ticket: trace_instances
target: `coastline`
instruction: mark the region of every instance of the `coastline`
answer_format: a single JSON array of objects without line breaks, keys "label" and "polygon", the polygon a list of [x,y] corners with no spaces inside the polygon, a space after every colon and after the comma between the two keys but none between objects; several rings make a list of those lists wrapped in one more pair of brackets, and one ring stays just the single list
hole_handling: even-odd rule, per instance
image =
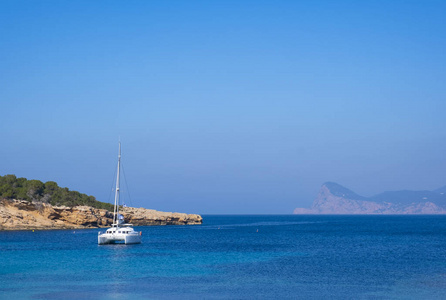
[{"label": "coastline", "polygon": [[[72,207],[62,206],[53,206],[49,204],[41,202],[31,202],[23,200],[14,200],[0,199],[0,231],[27,230],[43,230],[76,229],[101,228],[112,226],[113,218],[113,213],[104,209],[99,209],[88,206],[76,206]],[[197,225],[202,224],[202,216],[195,214],[190,214],[171,212],[164,212],[142,208],[125,207],[120,210],[126,222],[138,226],[167,225]]]}]

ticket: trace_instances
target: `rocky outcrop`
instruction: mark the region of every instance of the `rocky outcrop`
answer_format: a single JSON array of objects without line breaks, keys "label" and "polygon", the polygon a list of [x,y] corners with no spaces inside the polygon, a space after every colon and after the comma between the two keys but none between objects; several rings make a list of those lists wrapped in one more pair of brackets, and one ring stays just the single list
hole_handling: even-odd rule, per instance
[{"label": "rocky outcrop", "polygon": [[[33,202],[18,200],[8,200],[4,199],[0,201],[0,230],[24,230],[39,229],[43,230],[50,229],[71,229],[109,227],[113,221],[113,213],[103,209],[98,209],[87,206],[81,206],[69,207],[63,206],[59,207],[40,202]],[[157,225],[190,225],[202,223],[202,217],[195,214],[174,213],[162,212],[141,208],[132,208],[128,207],[122,209],[121,213],[127,223],[131,223],[136,226]]]},{"label": "rocky outcrop", "polygon": [[446,196],[442,189],[434,191],[409,191],[387,192],[368,198],[361,196],[346,188],[335,183],[328,182],[322,185],[319,193],[310,209],[298,208],[294,209],[294,214],[446,214]]},{"label": "rocky outcrop", "polygon": [[120,210],[124,216],[126,222],[130,223],[136,226],[155,225],[196,225],[202,223],[202,216],[195,214],[176,213],[166,212],[162,212],[150,209],[138,208],[127,207]]}]

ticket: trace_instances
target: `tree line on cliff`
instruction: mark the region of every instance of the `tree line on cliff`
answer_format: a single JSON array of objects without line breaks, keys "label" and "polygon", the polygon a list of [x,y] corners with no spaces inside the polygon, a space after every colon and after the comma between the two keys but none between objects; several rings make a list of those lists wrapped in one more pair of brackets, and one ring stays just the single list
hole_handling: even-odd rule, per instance
[{"label": "tree line on cliff", "polygon": [[49,181],[44,183],[38,180],[29,180],[23,177],[18,178],[14,175],[7,175],[3,176],[0,176],[0,198],[33,201],[48,203],[55,206],[62,206],[62,205],[71,207],[75,206],[84,205],[110,210],[113,210],[113,204],[97,201],[94,196],[89,196],[75,191],[71,191],[67,188],[59,187],[55,181]]}]

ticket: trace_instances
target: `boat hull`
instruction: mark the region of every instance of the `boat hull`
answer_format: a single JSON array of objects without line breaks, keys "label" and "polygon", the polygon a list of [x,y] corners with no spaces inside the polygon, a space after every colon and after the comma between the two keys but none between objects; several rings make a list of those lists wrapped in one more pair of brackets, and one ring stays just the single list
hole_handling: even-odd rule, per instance
[{"label": "boat hull", "polygon": [[98,245],[115,244],[121,243],[122,244],[137,244],[141,243],[141,235],[139,234],[115,235],[117,234],[100,234],[102,235],[98,235]]}]

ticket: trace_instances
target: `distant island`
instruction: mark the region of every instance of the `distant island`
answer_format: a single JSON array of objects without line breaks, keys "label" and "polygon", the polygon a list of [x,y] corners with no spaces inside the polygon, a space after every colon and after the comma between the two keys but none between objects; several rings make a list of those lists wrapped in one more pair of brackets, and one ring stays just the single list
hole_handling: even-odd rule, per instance
[{"label": "distant island", "polygon": [[389,191],[381,193],[372,197],[364,197],[359,195],[345,187],[333,182],[325,182],[322,186],[311,208],[296,208],[293,214],[446,214],[446,186],[432,191],[412,191],[408,190],[398,191]]},{"label": "distant island", "polygon": [[[59,187],[55,182],[51,181],[44,183],[38,180],[28,180],[24,178],[18,178],[14,175],[0,176],[0,230],[63,229],[97,228],[110,226],[113,221],[113,204],[97,201],[94,197],[64,188]],[[194,214],[163,212],[143,208],[123,207],[119,210],[123,214],[125,222],[131,223],[136,226],[157,225],[193,225],[202,223],[202,216]]]}]

